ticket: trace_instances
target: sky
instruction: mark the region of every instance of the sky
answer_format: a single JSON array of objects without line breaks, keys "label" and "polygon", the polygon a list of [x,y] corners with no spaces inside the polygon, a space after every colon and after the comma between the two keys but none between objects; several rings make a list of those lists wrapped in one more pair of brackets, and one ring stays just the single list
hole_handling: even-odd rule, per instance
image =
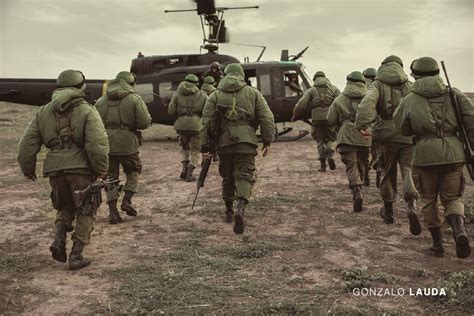
[{"label": "sky", "polygon": [[[309,45],[308,51],[299,61],[305,65],[307,73],[311,76],[318,70],[324,71],[334,84],[343,89],[347,74],[355,70],[361,71],[368,67],[377,68],[386,56],[394,54],[402,58],[407,74],[412,60],[424,56],[430,56],[445,61],[452,85],[466,92],[474,92],[474,1],[467,0],[216,0],[216,7],[258,5],[260,9],[226,11],[224,17],[229,31],[231,44],[221,44],[219,52],[235,56],[242,61],[246,57],[255,60],[260,52],[260,48],[239,46],[232,43],[242,43],[267,46],[263,60],[279,60],[282,49],[288,49],[294,54]],[[140,51],[147,55],[156,55],[198,53],[202,40],[201,23],[195,12],[165,14],[164,9],[180,9],[195,8],[195,2],[187,0],[0,0],[0,78],[55,78],[62,70],[71,68],[82,70],[88,79],[109,79],[122,70],[129,70],[131,60]]]}]

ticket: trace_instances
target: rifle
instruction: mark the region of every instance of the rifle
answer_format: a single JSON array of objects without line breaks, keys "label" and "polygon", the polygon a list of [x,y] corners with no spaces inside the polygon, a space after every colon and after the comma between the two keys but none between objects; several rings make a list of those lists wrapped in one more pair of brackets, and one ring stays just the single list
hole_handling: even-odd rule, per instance
[{"label": "rifle", "polygon": [[216,156],[216,149],[218,140],[221,134],[221,126],[222,114],[218,109],[216,112],[217,118],[216,129],[211,135],[209,142],[209,156],[203,161],[196,187],[197,187],[196,193],[192,205],[193,210],[200,190],[204,185],[210,166],[212,162]]},{"label": "rifle", "polygon": [[442,68],[447,82],[450,99],[455,113],[458,126],[457,131],[460,140],[461,140],[466,159],[466,163],[465,166],[469,173],[470,177],[474,180],[474,158],[472,149],[470,144],[470,140],[465,128],[463,121],[462,113],[459,105],[456,99],[448,77],[444,61],[441,61]]},{"label": "rifle", "polygon": [[113,179],[99,180],[97,179],[94,181],[83,190],[74,190],[73,197],[76,208],[80,209],[83,214],[89,214],[98,208],[102,203],[102,196],[101,191],[103,188],[108,192],[112,187],[112,186],[120,183],[120,179]]}]

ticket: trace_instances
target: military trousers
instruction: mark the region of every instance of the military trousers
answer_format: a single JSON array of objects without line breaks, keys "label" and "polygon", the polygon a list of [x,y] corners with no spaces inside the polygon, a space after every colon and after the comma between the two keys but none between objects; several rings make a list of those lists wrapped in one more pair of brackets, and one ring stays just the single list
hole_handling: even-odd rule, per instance
[{"label": "military trousers", "polygon": [[[51,198],[53,206],[57,211],[55,223],[64,223],[68,231],[74,231],[72,235],[72,240],[78,240],[87,245],[90,243],[90,237],[93,230],[96,216],[96,209],[86,214],[82,211],[76,208],[73,197],[74,190],[82,190],[91,184],[91,178],[89,175],[79,174],[69,174],[65,173],[48,178],[51,185]],[[75,220],[75,228],[73,225]]]},{"label": "military trousers", "polygon": [[189,165],[190,164],[195,167],[198,165],[200,157],[200,134],[183,134],[179,133],[179,144],[181,147],[182,161],[189,161]]},{"label": "military trousers", "polygon": [[[123,187],[123,191],[129,191],[137,193],[139,174],[141,173],[142,167],[141,160],[138,152],[130,155],[109,155],[109,162],[108,177],[118,179],[120,172],[120,167],[121,165],[126,176],[126,181]],[[113,185],[106,193],[108,202],[118,199],[119,195],[119,185]]]},{"label": "military trousers", "polygon": [[381,171],[380,192],[382,199],[386,202],[395,202],[397,197],[397,163],[400,169],[403,182],[402,191],[403,197],[405,201],[409,201],[413,199],[417,199],[418,195],[412,178],[412,165],[413,145],[400,143],[388,142],[380,142],[378,144],[380,153],[378,165],[379,165]]},{"label": "military trousers", "polygon": [[329,125],[327,121],[313,121],[312,130],[312,137],[316,140],[317,144],[317,148],[319,159],[325,159],[334,152],[336,137],[337,139],[337,135],[334,127]]},{"label": "military trousers", "polygon": [[251,154],[219,154],[219,173],[222,178],[222,196],[223,200],[233,201],[238,198],[242,198],[248,202],[250,198],[253,187],[256,181],[256,176],[255,155]]},{"label": "military trousers", "polygon": [[346,175],[349,183],[349,187],[354,186],[362,186],[366,171],[366,160],[368,160],[369,147],[347,146],[344,151],[340,151],[341,159],[345,165],[346,169]]},{"label": "military trousers", "polygon": [[[413,177],[415,184],[420,196],[419,201],[420,202],[424,221],[428,226],[435,226],[440,227],[444,221],[444,217],[454,214],[464,216],[464,205],[462,199],[465,185],[463,173],[463,164],[449,164],[445,165],[440,165],[424,167],[413,167]],[[440,212],[438,205],[438,195],[444,208],[444,212]]]}]

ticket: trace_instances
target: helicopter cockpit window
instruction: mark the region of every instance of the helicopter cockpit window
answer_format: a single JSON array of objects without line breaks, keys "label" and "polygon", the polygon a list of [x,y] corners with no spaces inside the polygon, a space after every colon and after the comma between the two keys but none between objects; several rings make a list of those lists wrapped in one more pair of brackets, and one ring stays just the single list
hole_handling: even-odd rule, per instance
[{"label": "helicopter cockpit window", "polygon": [[285,71],[284,75],[285,97],[296,97],[302,95],[303,90],[300,84],[304,82],[297,72],[293,70],[289,71]]},{"label": "helicopter cockpit window", "polygon": [[159,93],[160,97],[164,98],[168,97],[171,98],[177,89],[180,82],[160,82],[159,85]]},{"label": "helicopter cockpit window", "polygon": [[264,74],[259,76],[260,84],[260,92],[265,96],[271,95],[271,90],[270,75],[268,74]]},{"label": "helicopter cockpit window", "polygon": [[168,61],[169,65],[173,65],[180,64],[183,62],[183,58],[181,57],[177,57],[175,58],[170,58]]},{"label": "helicopter cockpit window", "polygon": [[144,83],[142,84],[136,84],[134,87],[135,92],[140,95],[145,103],[150,103],[154,101],[153,83]]}]

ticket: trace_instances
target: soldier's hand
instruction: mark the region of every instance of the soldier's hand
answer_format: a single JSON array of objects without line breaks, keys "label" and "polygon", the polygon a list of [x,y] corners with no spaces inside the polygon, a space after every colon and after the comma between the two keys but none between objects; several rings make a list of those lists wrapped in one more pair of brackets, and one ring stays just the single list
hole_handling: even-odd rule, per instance
[{"label": "soldier's hand", "polygon": [[291,119],[292,123],[293,122],[297,120],[295,116],[293,115]]},{"label": "soldier's hand", "polygon": [[104,180],[107,178],[107,173],[102,173],[104,174],[99,174],[98,173],[97,178]]},{"label": "soldier's hand", "polygon": [[264,157],[268,156],[270,153],[270,144],[264,144],[262,148],[263,156]]},{"label": "soldier's hand", "polygon": [[30,174],[25,174],[25,177],[33,181],[36,181],[37,179],[37,177],[35,173],[34,172]]},{"label": "soldier's hand", "polygon": [[369,139],[371,137],[371,133],[369,129],[367,128],[365,129],[359,130],[362,135],[365,139]]}]

